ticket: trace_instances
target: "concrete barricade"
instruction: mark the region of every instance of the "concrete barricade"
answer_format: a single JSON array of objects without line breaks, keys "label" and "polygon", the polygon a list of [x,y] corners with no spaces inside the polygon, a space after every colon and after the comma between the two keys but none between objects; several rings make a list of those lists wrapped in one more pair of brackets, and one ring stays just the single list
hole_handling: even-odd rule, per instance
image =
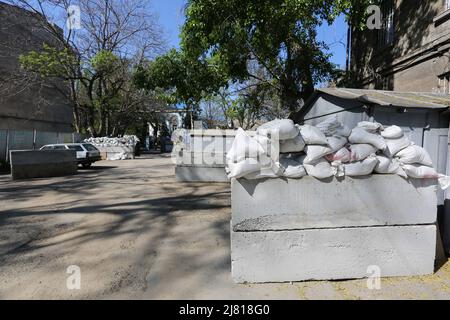
[{"label": "concrete barricade", "polygon": [[382,276],[403,276],[433,274],[436,251],[436,213],[437,207],[436,182],[432,180],[406,180],[395,175],[373,175],[368,177],[338,179],[334,178],[327,181],[321,181],[308,176],[301,179],[232,180],[231,256],[233,277],[236,282],[278,282],[361,278],[369,276],[371,266],[378,268]]},{"label": "concrete barricade", "polygon": [[225,182],[229,183],[229,180],[225,171],[225,168],[221,166],[176,166],[175,169],[176,180],[179,182]]},{"label": "concrete barricade", "polygon": [[[226,163],[226,154],[230,149],[233,143],[235,137],[236,131],[232,130],[189,130],[189,140],[184,142],[187,144],[181,147],[175,146],[173,153],[176,163],[175,173],[177,181],[184,182],[229,182],[225,171]],[[252,131],[250,135],[254,134]]]},{"label": "concrete barricade", "polygon": [[331,280],[370,277],[373,267],[378,268],[381,277],[396,276],[408,276],[432,274],[434,269],[436,241],[436,228],[433,224],[423,226],[403,226],[304,230],[256,232],[232,232],[231,238],[232,244],[232,272],[234,280],[239,283],[248,282],[260,283],[265,282],[281,282],[315,280]]},{"label": "concrete barricade", "polygon": [[38,178],[72,175],[76,174],[78,166],[76,156],[76,151],[70,150],[30,151],[26,150],[20,151],[10,151],[11,175],[13,180],[21,179]]},{"label": "concrete barricade", "polygon": [[347,227],[370,226],[433,224],[437,220],[436,180],[412,179],[408,181],[396,175],[373,175],[365,177],[347,177],[343,180],[334,178],[328,181],[323,181],[307,176],[300,179],[232,180],[232,191],[233,231],[250,231]]}]

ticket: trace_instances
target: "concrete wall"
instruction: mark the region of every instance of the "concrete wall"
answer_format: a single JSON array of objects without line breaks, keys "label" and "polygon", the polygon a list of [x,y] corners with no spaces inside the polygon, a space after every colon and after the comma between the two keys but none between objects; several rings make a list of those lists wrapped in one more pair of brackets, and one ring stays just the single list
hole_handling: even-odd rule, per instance
[{"label": "concrete wall", "polygon": [[10,151],[11,170],[12,180],[20,179],[39,178],[70,175],[76,174],[78,165],[77,166],[76,152],[71,150],[36,151],[35,151],[22,150],[24,151]]},{"label": "concrete wall", "polygon": [[53,44],[53,38],[42,27],[42,18],[21,9],[0,2],[0,60],[0,93],[0,129],[6,129],[22,131],[31,131],[36,130],[44,132],[72,132],[73,115],[71,106],[55,88],[55,86],[62,90],[67,90],[62,81],[46,82],[45,83],[27,79],[19,64],[19,56],[33,50],[38,52],[42,47],[43,43]]},{"label": "concrete wall", "polygon": [[381,272],[380,276],[403,276],[433,274],[436,254],[436,181],[426,180],[415,180],[407,181],[395,175],[373,175],[368,177],[322,180],[306,177],[299,179],[232,180],[231,258],[233,279],[237,282],[278,282],[312,280],[347,279],[371,276],[369,267],[374,266]]},{"label": "concrete wall", "polygon": [[229,183],[229,180],[225,171],[224,167],[187,166],[181,165],[183,166],[176,166],[175,169],[176,180],[179,182],[224,182]]},{"label": "concrete wall", "polygon": [[9,161],[9,151],[14,150],[38,150],[43,146],[48,144],[71,143],[81,142],[85,137],[82,135],[76,133],[58,132],[43,132],[35,130],[8,130],[0,129],[0,161]]},{"label": "concrete wall", "polygon": [[[177,181],[184,182],[229,182],[225,171],[226,161],[226,154],[230,149],[233,143],[235,137],[236,131],[232,130],[209,130],[190,130],[187,136],[185,136],[183,144],[179,143],[175,144],[173,152],[173,157],[176,164],[176,168],[175,172]],[[254,135],[255,133],[250,131],[249,134]]]},{"label": "concrete wall", "polygon": [[301,179],[232,180],[232,205],[233,221],[232,226],[234,231],[294,230],[299,229],[397,225],[422,224],[432,224],[436,222],[437,209],[436,190],[436,180],[414,179],[408,181],[396,175],[372,175],[358,178],[346,177],[342,179],[333,178],[325,181],[308,176]]},{"label": "concrete wall", "polygon": [[379,267],[380,277],[399,276],[410,276],[432,274],[434,270],[434,266],[436,242],[436,226],[393,226],[386,227],[300,230],[272,232],[231,232],[232,252],[232,274],[234,281],[239,283],[250,282],[256,283],[267,282],[281,282],[315,280],[327,280],[362,278],[371,276],[371,266]]}]

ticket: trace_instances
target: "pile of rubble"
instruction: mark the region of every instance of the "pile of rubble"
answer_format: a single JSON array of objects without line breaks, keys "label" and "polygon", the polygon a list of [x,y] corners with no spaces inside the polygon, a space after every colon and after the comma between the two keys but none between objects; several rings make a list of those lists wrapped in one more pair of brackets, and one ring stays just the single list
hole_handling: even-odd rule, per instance
[{"label": "pile of rubble", "polygon": [[399,126],[392,126],[385,128],[380,123],[366,122],[360,122],[356,128],[350,129],[335,119],[326,121],[315,126],[307,125],[300,126],[287,119],[271,121],[259,127],[256,136],[252,137],[243,130],[239,129],[231,149],[227,156],[227,173],[229,178],[240,178],[253,179],[283,177],[288,178],[300,178],[307,175],[320,179],[348,176],[352,177],[369,175],[373,173],[382,174],[396,174],[406,178],[431,179],[438,179],[442,188],[450,187],[450,179],[444,175],[438,174],[427,151],[411,142]]}]

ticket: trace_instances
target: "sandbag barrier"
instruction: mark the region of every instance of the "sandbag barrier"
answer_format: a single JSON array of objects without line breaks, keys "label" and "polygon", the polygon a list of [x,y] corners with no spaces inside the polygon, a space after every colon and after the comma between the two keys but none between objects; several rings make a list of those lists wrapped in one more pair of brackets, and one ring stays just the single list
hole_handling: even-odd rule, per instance
[{"label": "sandbag barrier", "polygon": [[395,125],[385,128],[380,123],[363,121],[359,123],[356,128],[350,129],[335,119],[325,121],[315,126],[309,125],[295,125],[293,121],[288,119],[276,119],[257,128],[256,135],[251,136],[243,130],[239,128],[231,148],[226,157],[227,161],[226,170],[229,178],[259,179],[280,177],[297,179],[309,175],[319,179],[348,176],[352,177],[376,174],[396,174],[406,179],[410,178],[421,179],[434,179],[438,180],[440,187],[445,190],[450,186],[450,178],[437,172],[433,167],[432,159],[426,150],[410,141],[401,128]]},{"label": "sandbag barrier", "polygon": [[89,143],[95,146],[99,150],[101,154],[103,159],[111,161],[120,160],[134,159],[135,150],[136,146],[140,141],[138,137],[134,135],[125,135],[122,137],[94,137],[88,138],[84,140],[85,143]]}]

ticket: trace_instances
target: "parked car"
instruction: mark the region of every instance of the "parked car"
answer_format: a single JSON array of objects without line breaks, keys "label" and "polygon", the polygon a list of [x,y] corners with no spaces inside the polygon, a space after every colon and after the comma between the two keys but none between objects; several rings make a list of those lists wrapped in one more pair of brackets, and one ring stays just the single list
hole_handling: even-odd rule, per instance
[{"label": "parked car", "polygon": [[78,164],[82,164],[83,168],[89,168],[94,162],[102,160],[101,159],[100,151],[93,145],[88,143],[73,143],[69,144],[57,144],[47,145],[43,146],[40,150],[72,150],[76,151],[77,160]]}]

